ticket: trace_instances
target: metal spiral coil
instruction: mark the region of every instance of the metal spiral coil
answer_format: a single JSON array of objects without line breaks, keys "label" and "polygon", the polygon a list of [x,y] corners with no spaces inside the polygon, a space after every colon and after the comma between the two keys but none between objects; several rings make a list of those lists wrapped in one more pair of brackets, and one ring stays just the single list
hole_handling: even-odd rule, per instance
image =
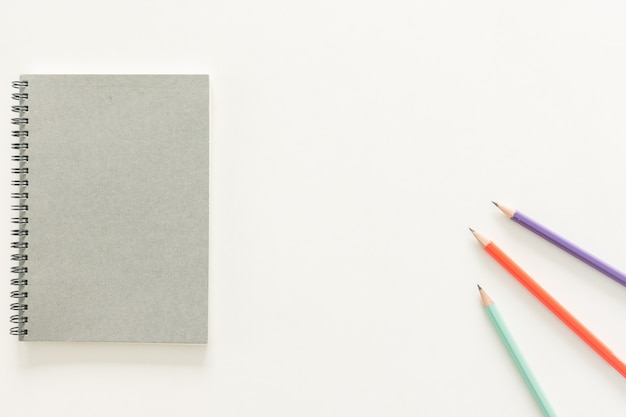
[{"label": "metal spiral coil", "polygon": [[25,141],[28,136],[26,125],[30,122],[27,116],[28,106],[25,102],[28,98],[28,93],[23,90],[28,87],[28,81],[12,81],[12,87],[19,89],[19,93],[13,93],[12,98],[19,101],[19,105],[12,106],[11,111],[19,113],[19,117],[12,118],[10,122],[20,128],[11,132],[11,136],[18,138],[18,142],[11,144],[11,148],[19,152],[11,157],[11,161],[19,164],[19,168],[11,168],[11,173],[19,176],[19,178],[11,181],[12,186],[18,187],[17,192],[11,193],[11,198],[17,199],[16,204],[12,205],[11,209],[19,212],[19,217],[14,217],[10,220],[19,228],[11,230],[11,236],[17,236],[18,240],[11,243],[11,248],[18,249],[17,253],[11,254],[11,260],[19,263],[11,268],[11,274],[17,274],[16,278],[11,279],[10,284],[18,288],[11,292],[10,297],[17,300],[10,305],[10,309],[15,312],[10,318],[10,323],[17,325],[9,330],[11,335],[24,336],[29,333],[24,324],[28,323],[28,317],[23,314],[29,309],[25,301],[28,296],[26,289],[28,282],[24,275],[29,272],[25,264],[29,256],[23,252],[29,247],[25,239],[28,235],[27,225],[29,219],[24,215],[28,209],[27,200],[29,195],[26,189],[29,181],[25,178],[30,170],[25,166],[29,159],[24,153],[28,149],[28,145]]}]

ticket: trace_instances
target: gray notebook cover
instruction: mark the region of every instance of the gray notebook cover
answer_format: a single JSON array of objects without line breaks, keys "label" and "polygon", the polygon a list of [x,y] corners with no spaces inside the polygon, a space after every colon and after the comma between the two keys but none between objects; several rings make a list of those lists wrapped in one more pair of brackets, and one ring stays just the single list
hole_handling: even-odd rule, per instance
[{"label": "gray notebook cover", "polygon": [[29,108],[21,117],[28,117],[28,124],[21,127],[30,134],[22,140],[30,145],[23,153],[28,156],[27,211],[22,214],[29,218],[26,255],[28,297],[21,301],[29,307],[22,313],[29,321],[21,325],[27,332],[20,341],[45,341],[206,343],[208,326],[209,108],[208,77],[204,75],[22,75],[21,80],[29,83],[22,91],[29,95],[21,102]]}]

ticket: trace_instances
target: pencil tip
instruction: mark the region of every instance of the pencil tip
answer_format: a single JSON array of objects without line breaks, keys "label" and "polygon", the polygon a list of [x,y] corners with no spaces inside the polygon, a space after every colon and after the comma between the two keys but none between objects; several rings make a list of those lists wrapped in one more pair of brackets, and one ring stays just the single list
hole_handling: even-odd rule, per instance
[{"label": "pencil tip", "polygon": [[486,247],[490,242],[487,238],[483,236],[478,232],[471,228],[470,227],[470,232],[471,230],[472,234],[480,244],[484,247]]},{"label": "pencil tip", "polygon": [[479,290],[479,291],[483,289],[482,288],[478,283],[477,286]]},{"label": "pencil tip", "polygon": [[469,229],[473,234],[474,232],[474,228],[473,230],[470,226]]},{"label": "pencil tip", "polygon": [[508,217],[511,218],[515,215],[516,211],[516,210],[513,209],[504,205],[500,205],[500,204],[494,201],[491,202]]}]

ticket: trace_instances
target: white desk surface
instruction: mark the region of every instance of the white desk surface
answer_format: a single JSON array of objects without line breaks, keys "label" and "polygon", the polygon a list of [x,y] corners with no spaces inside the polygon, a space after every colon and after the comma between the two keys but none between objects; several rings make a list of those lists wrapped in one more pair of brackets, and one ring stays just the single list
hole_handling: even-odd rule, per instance
[{"label": "white desk surface", "polygon": [[[468,225],[491,237],[625,361],[626,357],[626,289],[508,220],[489,201],[494,200],[513,205],[621,269],[626,269],[626,76],[626,5],[617,1],[533,1],[525,2],[461,1],[175,1],[55,1],[35,0],[0,4],[0,96],[5,98],[5,137],[10,138],[10,82],[22,73],[209,73],[211,77],[212,171],[210,321],[209,346],[19,343],[8,335],[10,211],[8,167],[0,181],[7,253],[2,262],[7,323],[0,339],[0,416],[218,416],[222,417],[393,416],[540,416],[539,411],[482,310],[476,288],[477,281],[493,296],[559,416],[623,416],[626,409],[626,382],[482,251],[467,229]],[[10,152],[7,138],[2,159],[8,161]]]}]

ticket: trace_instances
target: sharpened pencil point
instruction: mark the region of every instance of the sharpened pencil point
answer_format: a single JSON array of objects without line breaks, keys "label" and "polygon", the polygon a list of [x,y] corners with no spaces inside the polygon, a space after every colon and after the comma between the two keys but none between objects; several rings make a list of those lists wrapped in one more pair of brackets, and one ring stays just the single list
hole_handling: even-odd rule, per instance
[{"label": "sharpened pencil point", "polygon": [[469,229],[473,234],[474,232],[474,228],[473,230],[470,226]]},{"label": "sharpened pencil point", "polygon": [[502,205],[496,202],[492,201],[493,204],[504,213],[507,217],[511,218],[515,215],[516,211],[516,210],[506,206],[507,205]]},{"label": "sharpened pencil point", "polygon": [[483,289],[482,288],[478,283],[477,286],[479,290],[479,291]]},{"label": "sharpened pencil point", "polygon": [[482,305],[485,307],[487,307],[493,304],[494,303],[493,301],[485,291],[479,286],[479,291]]},{"label": "sharpened pencil point", "polygon": [[478,242],[484,247],[485,247],[491,242],[487,238],[481,235],[481,234],[470,228],[470,230]]}]

